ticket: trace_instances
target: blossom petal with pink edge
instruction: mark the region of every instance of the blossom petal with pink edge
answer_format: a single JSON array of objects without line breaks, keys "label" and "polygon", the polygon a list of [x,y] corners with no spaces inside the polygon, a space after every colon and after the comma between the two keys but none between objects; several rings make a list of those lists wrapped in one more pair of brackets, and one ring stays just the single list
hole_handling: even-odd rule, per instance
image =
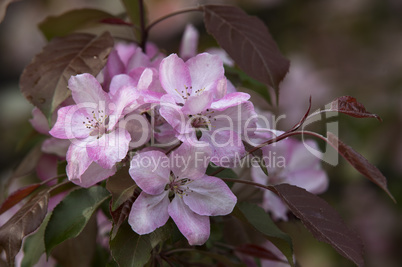
[{"label": "blossom petal with pink edge", "polygon": [[190,245],[201,245],[205,243],[208,239],[210,234],[210,226],[209,217],[200,215],[194,212],[184,203],[182,198],[175,196],[174,198],[168,207],[168,212],[179,229],[181,233],[185,236],[188,241]]},{"label": "blossom petal with pink edge", "polygon": [[85,138],[89,136],[91,131],[85,125],[90,117],[85,109],[81,109],[76,105],[73,105],[60,108],[57,113],[58,115],[56,123],[53,127],[49,132],[51,136],[61,139],[66,139]]},{"label": "blossom petal with pink edge", "polygon": [[220,129],[224,128],[233,130],[233,131],[237,132],[243,136],[246,136],[248,129],[255,129],[257,121],[257,114],[255,113],[253,104],[249,100],[239,105],[229,107],[223,110],[216,110],[213,115],[210,121],[211,123],[212,129]]},{"label": "blossom petal with pink edge", "polygon": [[120,74],[125,73],[126,68],[119,55],[118,51],[114,50],[109,54],[109,55],[106,66],[104,70],[103,84],[104,88],[108,89],[110,87],[110,83],[113,77],[116,75]]},{"label": "blossom petal with pink edge", "polygon": [[127,63],[127,72],[129,72],[139,67],[146,67],[151,65],[150,59],[147,55],[143,53],[142,49],[139,47],[138,46],[133,55],[132,55]]},{"label": "blossom petal with pink edge", "polygon": [[33,107],[35,108],[32,111],[32,119],[29,120],[31,124],[35,130],[42,134],[48,134],[49,130],[49,125],[47,120],[44,114],[37,107]]},{"label": "blossom petal with pink edge", "polygon": [[[173,97],[176,103],[184,104],[185,100],[184,98],[191,94],[191,79],[190,72],[188,68],[184,62],[176,54],[172,54],[161,61],[159,71],[160,81],[162,86],[167,93]],[[206,70],[202,70],[203,72]]]},{"label": "blossom petal with pink edge", "polygon": [[204,92],[194,95],[189,96],[183,106],[182,111],[185,114],[196,114],[200,113],[210,107],[211,103],[213,99],[213,92],[211,91],[204,91]]},{"label": "blossom petal with pink edge", "polygon": [[236,93],[231,93],[226,95],[222,98],[220,100],[216,101],[211,104],[211,109],[219,110],[223,110],[233,106],[236,106],[241,104],[249,100],[250,99],[250,95],[246,93],[240,92],[234,92]]},{"label": "blossom petal with pink edge", "polygon": [[168,221],[169,217],[168,210],[168,206],[170,202],[168,196],[168,190],[158,195],[150,195],[143,192],[138,197],[133,204],[129,215],[128,222],[131,226],[133,230],[137,233],[141,235],[151,233],[156,229],[164,225]]},{"label": "blossom petal with pink edge", "polygon": [[191,193],[184,195],[183,198],[184,203],[193,211],[200,215],[215,216],[222,215],[226,215],[232,212],[237,200],[236,196],[232,192],[226,184],[222,180],[218,178],[204,175],[202,179],[195,180],[188,184],[189,190],[191,190]]},{"label": "blossom petal with pink edge", "polygon": [[102,167],[106,169],[110,169],[118,162],[125,158],[127,154],[131,137],[127,130],[119,128],[117,130],[107,134],[104,134],[99,138],[94,139],[86,144],[87,148],[86,148],[88,155],[91,159],[97,163]]},{"label": "blossom petal with pink edge", "polygon": [[116,167],[114,167],[110,169],[105,169],[101,167],[101,166],[94,162],[92,162],[84,173],[78,178],[72,178],[71,180],[69,176],[69,178],[72,182],[82,187],[83,187],[87,188],[96,184],[102,181],[115,174],[117,170]]},{"label": "blossom petal with pink edge", "polygon": [[81,181],[81,175],[86,171],[93,161],[90,157],[89,159],[86,149],[85,142],[80,142],[78,143],[72,143],[69,148],[67,152],[66,158],[68,163],[66,169],[67,175],[70,181],[76,180]]},{"label": "blossom petal with pink edge", "polygon": [[192,95],[196,94],[196,90],[203,90],[207,91],[212,90],[215,92],[218,81],[224,77],[224,70],[223,65],[221,59],[217,56],[206,53],[203,53],[189,59],[186,63],[187,67],[188,66],[191,77],[192,84]]},{"label": "blossom petal with pink edge", "polygon": [[94,103],[98,104],[101,102],[105,103],[105,106],[107,106],[109,99],[108,94],[104,91],[99,83],[94,76],[89,74],[85,73],[73,76],[69,79],[68,84],[69,89],[72,91],[72,97],[76,104]]},{"label": "blossom petal with pink edge", "polygon": [[185,29],[181,41],[179,54],[182,59],[186,61],[188,59],[195,56],[197,52],[198,41],[199,37],[199,33],[196,28],[192,25],[188,24]]},{"label": "blossom petal with pink edge", "polygon": [[152,195],[156,195],[160,194],[164,191],[165,187],[169,182],[170,171],[169,160],[167,156],[163,153],[159,151],[154,150],[152,151],[140,152],[139,154],[135,155],[131,161],[129,172],[130,175],[136,183],[142,190],[148,194]]},{"label": "blossom petal with pink edge", "polygon": [[188,117],[184,114],[179,106],[175,104],[174,99],[171,95],[165,95],[161,97],[159,113],[166,121],[168,123],[179,133],[183,134],[188,133],[190,133],[194,131],[193,127],[188,122]]},{"label": "blossom petal with pink edge", "polygon": [[128,75],[124,74],[121,74],[113,76],[112,80],[110,84],[109,94],[113,96],[114,95],[123,87],[135,87],[136,85],[136,83],[134,79]]},{"label": "blossom petal with pink edge", "polygon": [[169,158],[172,171],[176,177],[183,178],[189,178],[193,180],[203,177],[208,166],[210,157],[212,152],[210,148],[207,143],[200,142],[197,146],[184,142],[175,150],[170,154]]}]

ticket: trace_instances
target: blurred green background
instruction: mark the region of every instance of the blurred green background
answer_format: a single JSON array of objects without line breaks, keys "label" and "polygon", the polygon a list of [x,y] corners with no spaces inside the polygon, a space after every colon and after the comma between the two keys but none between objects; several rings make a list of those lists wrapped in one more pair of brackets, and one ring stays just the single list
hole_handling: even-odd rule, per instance
[{"label": "blurred green background", "polygon": [[[282,51],[291,61],[290,72],[282,84],[279,107],[276,112],[287,114],[287,118],[280,123],[283,130],[295,123],[305,110],[311,94],[313,102],[313,109],[323,106],[339,96],[348,95],[356,97],[368,110],[381,116],[383,123],[370,119],[358,119],[340,115],[338,119],[340,139],[354,148],[380,169],[388,179],[389,189],[398,202],[402,202],[402,93],[402,6],[401,0],[354,0],[350,1],[328,0],[306,0],[302,1],[280,0],[239,0],[235,1],[210,1],[211,3],[237,4],[251,14],[259,16],[267,25]],[[3,188],[13,169],[27,152],[20,145],[22,141],[29,140],[32,129],[28,121],[32,107],[22,96],[18,87],[18,79],[24,67],[46,42],[36,25],[49,15],[57,15],[71,9],[83,7],[95,7],[117,15],[124,10],[119,0],[21,0],[10,5],[4,20],[0,25],[0,180]],[[330,177],[330,187],[323,197],[341,213],[346,222],[360,234],[365,243],[367,266],[402,266],[402,255],[399,248],[402,243],[402,226],[401,205],[393,203],[387,195],[347,164],[344,159],[340,159],[339,165],[335,167],[324,164]],[[301,224],[293,222],[283,226],[294,238],[296,255],[301,266],[315,267],[352,266],[352,264],[336,254],[329,246],[314,240]],[[211,38],[205,35],[201,14],[189,13],[165,21],[153,29],[150,39],[168,52],[177,51],[183,29],[187,23],[192,22],[202,33],[200,48],[211,44]],[[147,0],[150,21],[170,12],[209,1],[164,0]]]}]

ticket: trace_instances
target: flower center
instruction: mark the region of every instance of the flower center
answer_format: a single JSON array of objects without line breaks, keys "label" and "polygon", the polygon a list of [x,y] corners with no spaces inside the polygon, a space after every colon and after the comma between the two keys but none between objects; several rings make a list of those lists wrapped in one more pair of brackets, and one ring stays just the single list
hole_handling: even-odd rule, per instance
[{"label": "flower center", "polygon": [[178,197],[188,196],[188,193],[194,192],[187,186],[194,180],[192,180],[188,178],[180,178],[172,173],[171,174],[170,179],[170,183],[166,186],[165,190],[170,190],[170,192],[174,194],[180,196]]},{"label": "flower center", "polygon": [[191,126],[195,128],[203,128],[209,130],[211,130],[211,122],[212,120],[216,121],[216,118],[213,118],[214,112],[215,111],[211,111],[208,109],[206,109],[206,112],[202,112],[195,115],[188,115],[188,116],[191,121]]},{"label": "flower center", "polygon": [[[174,90],[184,99],[182,100],[187,100],[188,98],[192,93],[192,86],[188,87],[189,86],[184,85],[184,90],[180,90],[176,89]],[[195,93],[193,94],[197,95],[205,90],[205,88],[202,88],[193,92]]]},{"label": "flower center", "polygon": [[92,110],[92,118],[90,117],[86,117],[87,121],[83,121],[83,123],[87,129],[91,130],[90,136],[98,136],[97,139],[99,139],[106,131],[107,122],[106,121],[108,117],[109,116],[105,115],[103,110],[98,110],[97,115],[94,110],[93,112]]}]

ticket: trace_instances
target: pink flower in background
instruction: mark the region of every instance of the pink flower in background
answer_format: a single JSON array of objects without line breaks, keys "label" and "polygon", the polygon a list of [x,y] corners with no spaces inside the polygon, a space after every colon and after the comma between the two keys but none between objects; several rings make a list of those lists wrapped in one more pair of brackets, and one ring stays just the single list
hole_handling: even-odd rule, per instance
[{"label": "pink flower in background", "polygon": [[[318,147],[315,141],[309,140],[302,142],[289,138],[262,148],[263,156],[268,173],[267,177],[259,167],[253,167],[251,170],[252,177],[255,182],[266,185],[274,185],[283,183],[287,183],[293,185],[303,188],[312,193],[317,194],[323,193],[328,188],[328,178],[326,172],[321,168],[320,159],[316,157],[307,150],[306,145],[318,151]],[[288,210],[286,206],[275,194],[268,190],[264,190],[262,207],[267,211],[271,212],[274,219],[288,220],[286,214]]]},{"label": "pink flower in background", "polygon": [[110,54],[106,66],[103,71],[101,77],[103,74],[103,85],[105,89],[109,90],[109,85],[113,77],[119,74],[127,74],[134,78],[137,81],[145,68],[151,68],[158,69],[161,61],[164,56],[155,45],[151,43],[147,43],[146,48],[146,52],[144,53],[141,48],[136,45],[132,43],[128,44],[122,43],[117,43],[114,48],[114,50]]},{"label": "pink flower in background", "polygon": [[65,159],[68,148],[70,144],[70,140],[64,140],[55,138],[50,136],[49,133],[50,128],[49,127],[48,121],[43,113],[39,109],[35,107],[32,111],[32,119],[30,119],[30,123],[36,131],[42,134],[49,136],[42,144],[41,147],[42,154],[36,167],[36,171],[38,176],[41,180],[46,180],[56,176],[57,174],[57,160]]},{"label": "pink flower in background", "polygon": [[180,147],[171,153],[168,157],[160,151],[148,151],[137,154],[131,161],[130,174],[138,186],[143,190],[132,206],[128,221],[134,231],[141,235],[153,232],[157,228],[163,226],[171,216],[181,232],[187,239],[190,245],[203,245],[209,237],[210,230],[209,216],[227,215],[231,213],[236,203],[236,198],[226,184],[218,178],[204,175],[211,153],[209,147],[199,148],[183,143]]}]

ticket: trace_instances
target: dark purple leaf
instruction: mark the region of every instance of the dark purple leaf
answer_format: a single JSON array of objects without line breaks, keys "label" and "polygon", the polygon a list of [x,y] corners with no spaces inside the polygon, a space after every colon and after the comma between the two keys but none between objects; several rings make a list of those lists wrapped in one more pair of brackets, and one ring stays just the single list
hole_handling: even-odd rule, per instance
[{"label": "dark purple leaf", "polygon": [[365,158],[357,152],[347,145],[338,139],[335,135],[328,131],[327,136],[327,140],[329,144],[337,150],[340,155],[344,158],[357,170],[371,181],[377,185],[385,191],[390,197],[394,202],[395,200],[392,195],[389,191],[387,187],[387,181],[385,176],[373,165]]},{"label": "dark purple leaf", "polygon": [[4,213],[6,211],[18,203],[33,192],[34,190],[38,188],[41,184],[34,184],[27,186],[16,191],[11,194],[2,204],[0,208],[0,214]]},{"label": "dark purple leaf", "polygon": [[29,201],[18,211],[5,224],[0,227],[0,250],[4,249],[6,253],[9,266],[13,266],[14,259],[17,254],[21,248],[23,238],[37,229],[41,224],[47,214],[47,210],[49,195],[48,190],[43,191],[36,195]]},{"label": "dark purple leaf", "polygon": [[331,102],[331,106],[329,110],[327,111],[334,111],[346,114],[353,117],[360,118],[375,118],[380,121],[382,121],[382,120],[378,115],[368,112],[365,108],[361,103],[357,102],[356,98],[349,96],[342,96],[338,98]]},{"label": "dark purple leaf", "polygon": [[330,244],[339,254],[352,261],[359,266],[364,266],[364,260],[363,256],[364,252],[362,242],[357,234],[353,231],[349,229],[340,216],[327,202],[302,188],[287,184],[279,184],[281,185],[272,186],[272,191],[278,195],[288,206],[292,213],[302,221],[305,226],[313,235],[318,240]]},{"label": "dark purple leaf", "polygon": [[251,77],[265,84],[272,86],[275,90],[278,96],[279,84],[283,79],[289,70],[289,61],[283,57],[265,24],[258,18],[247,14],[242,10],[234,6],[205,5],[201,7],[204,12],[204,20],[207,31],[216,39],[218,43],[229,55],[243,71]]},{"label": "dark purple leaf", "polygon": [[68,80],[73,75],[84,73],[89,73],[93,75],[97,75],[106,63],[109,54],[113,46],[113,38],[107,31],[100,36],[88,34],[72,34],[65,37],[57,38],[53,39],[33,60],[25,69],[21,75],[20,84],[21,91],[24,95],[32,104],[36,106],[49,118],[51,114],[66,98],[70,96],[70,91],[67,87]]}]

